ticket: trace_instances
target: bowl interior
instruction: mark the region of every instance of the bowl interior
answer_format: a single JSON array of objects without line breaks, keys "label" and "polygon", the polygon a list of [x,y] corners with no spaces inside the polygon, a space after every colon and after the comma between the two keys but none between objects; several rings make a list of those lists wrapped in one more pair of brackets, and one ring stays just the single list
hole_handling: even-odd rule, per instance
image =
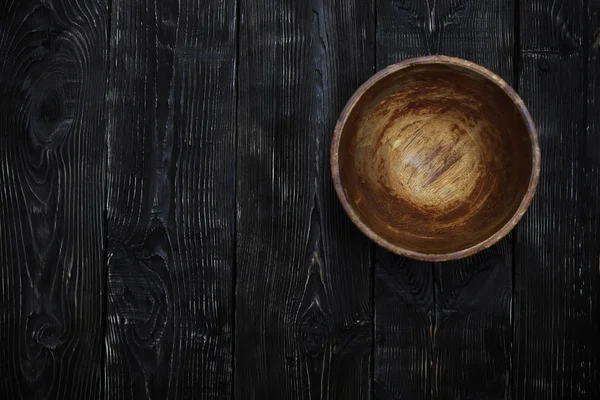
[{"label": "bowl interior", "polygon": [[384,76],[367,88],[351,107],[341,128],[338,151],[339,177],[347,202],[359,220],[380,238],[395,246],[422,254],[447,254],[471,248],[493,236],[516,214],[528,190],[533,168],[533,148],[527,121],[513,99],[491,78],[463,66],[444,63],[412,64]]}]

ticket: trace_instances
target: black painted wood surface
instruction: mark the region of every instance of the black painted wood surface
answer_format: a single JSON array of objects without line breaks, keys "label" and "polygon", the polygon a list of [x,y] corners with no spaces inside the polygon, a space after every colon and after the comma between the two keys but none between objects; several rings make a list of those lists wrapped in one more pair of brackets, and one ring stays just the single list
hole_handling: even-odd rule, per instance
[{"label": "black painted wood surface", "polygon": [[141,399],[226,398],[231,396],[233,329],[233,280],[235,204],[235,101],[236,7],[233,1],[218,0],[202,3],[186,0],[174,2],[116,0],[112,2],[109,104],[107,218],[107,247],[108,289],[105,378],[106,397],[112,399]]},{"label": "black painted wood surface", "polygon": [[[392,398],[418,398],[425,389],[427,396],[438,399],[477,398],[507,398],[510,389],[511,325],[512,239],[510,235],[494,247],[464,260],[435,264],[411,261],[387,255],[382,256],[376,268],[375,291],[377,334],[375,377],[377,388]],[[514,5],[501,0],[473,1],[412,1],[378,0],[378,68],[411,57],[427,54],[444,54],[468,59],[489,68],[511,84],[514,77],[513,65],[515,21]],[[404,264],[409,275],[403,279],[390,280],[390,272],[397,269]],[[414,351],[415,346],[423,351]]]},{"label": "black painted wood surface", "polygon": [[520,76],[521,95],[528,105],[539,130],[542,159],[542,172],[536,196],[529,211],[517,230],[515,291],[514,398],[559,399],[596,399],[600,397],[600,355],[598,346],[600,309],[598,290],[600,254],[598,243],[598,167],[599,155],[594,150],[598,143],[597,106],[593,100],[598,97],[597,70],[594,66],[597,50],[591,38],[598,33],[597,5],[589,1],[595,17],[587,12],[587,2],[557,1],[552,2],[534,1],[521,6],[521,19],[528,22],[521,25],[521,51],[522,65]]},{"label": "black painted wood surface", "polygon": [[[600,399],[600,209],[600,3],[595,0],[330,0],[260,0],[158,1],[0,0],[0,399]],[[432,264],[401,258],[378,248],[361,235],[345,215],[333,191],[329,171],[329,143],[338,114],[355,89],[377,70],[405,58],[427,54],[447,54],[472,60],[495,71],[521,93],[539,128],[542,157],[541,181],[533,204],[515,231],[494,247],[462,261]]]},{"label": "black painted wood surface", "polygon": [[105,90],[107,74],[106,62],[108,54],[108,4],[104,0],[47,2],[3,0],[0,6],[0,399],[77,399],[98,397],[102,389],[104,342],[106,269],[104,259],[104,200],[106,152],[105,140],[106,126]]},{"label": "black painted wood surface", "polygon": [[338,114],[356,87],[373,73],[373,15],[371,5],[361,0],[309,1],[287,1],[271,4],[262,0],[240,0],[240,43],[238,86],[237,247],[234,398],[245,399],[371,398],[371,343],[372,323],[370,245],[345,216],[335,194],[329,172],[329,144]]}]

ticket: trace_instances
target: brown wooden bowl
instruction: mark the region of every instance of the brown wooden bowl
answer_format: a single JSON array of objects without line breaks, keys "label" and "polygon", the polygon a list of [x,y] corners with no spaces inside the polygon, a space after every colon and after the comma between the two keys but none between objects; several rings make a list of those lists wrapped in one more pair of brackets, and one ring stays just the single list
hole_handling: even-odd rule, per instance
[{"label": "brown wooden bowl", "polygon": [[442,56],[428,56],[406,60],[380,71],[359,88],[347,104],[337,123],[331,149],[331,164],[333,181],[342,205],[354,223],[369,237],[383,247],[398,254],[422,260],[439,261],[462,258],[482,250],[497,242],[513,228],[525,212],[533,197],[539,176],[540,154],[535,126],[523,102],[511,87],[495,74],[476,64],[460,59]]}]

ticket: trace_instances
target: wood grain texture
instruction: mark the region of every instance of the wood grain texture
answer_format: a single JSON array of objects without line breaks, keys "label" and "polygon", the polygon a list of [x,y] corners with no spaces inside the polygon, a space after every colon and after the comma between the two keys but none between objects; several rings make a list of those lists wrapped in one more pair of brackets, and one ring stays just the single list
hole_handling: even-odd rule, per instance
[{"label": "wood grain texture", "polygon": [[595,335],[585,344],[592,357],[586,355],[588,380],[595,383],[586,395],[590,397],[600,397],[600,344],[597,339],[600,335],[600,292],[599,288],[600,280],[600,249],[598,245],[600,238],[600,212],[597,207],[600,202],[600,1],[587,0],[587,23],[584,33],[584,53],[587,57],[587,69],[584,81],[584,88],[587,88],[586,131],[584,142],[585,153],[583,198],[584,248],[583,258],[589,269],[587,292],[589,303],[585,303],[584,310],[590,310],[586,322],[591,329],[590,335]]},{"label": "wood grain texture", "polygon": [[[512,343],[512,251],[513,235],[509,235],[495,246],[472,257],[435,266],[436,294],[436,321],[433,341],[434,347],[432,394],[434,399],[510,399]],[[514,84],[515,4],[502,0],[453,0],[441,2],[436,11],[440,18],[437,51],[473,61],[495,72],[509,84]]]},{"label": "wood grain texture", "polygon": [[104,94],[106,71],[108,10],[106,1],[5,1],[0,1],[0,144],[0,399],[77,399],[98,397],[101,389],[102,370],[105,281],[104,254],[104,170],[105,146]]},{"label": "wood grain texture", "polygon": [[587,89],[586,129],[584,141],[584,183],[582,198],[583,203],[582,218],[584,223],[583,242],[584,249],[583,256],[584,263],[589,269],[587,288],[588,303],[583,306],[584,310],[589,312],[584,323],[588,325],[593,336],[587,340],[585,346],[591,355],[584,354],[585,359],[588,363],[585,373],[589,381],[594,383],[585,395],[589,398],[600,397],[600,344],[597,339],[600,335],[600,292],[599,288],[600,278],[600,249],[598,245],[600,238],[600,212],[597,207],[600,202],[600,1],[588,0],[587,5],[587,19],[584,34],[584,55],[586,56],[587,68],[583,87]]},{"label": "wood grain texture", "polygon": [[[594,101],[597,91],[596,50],[591,45],[585,2],[560,0],[548,1],[536,0],[521,5],[521,33],[523,68],[520,80],[521,94],[528,104],[539,129],[542,154],[542,173],[536,197],[518,232],[516,247],[515,350],[514,399],[596,399],[600,397],[598,339],[600,332],[598,321],[600,315],[597,286],[599,281],[598,214],[598,154],[593,148],[598,149],[597,110]],[[598,21],[590,16],[590,29]],[[590,3],[590,8],[597,10],[597,5]]]},{"label": "wood grain texture", "polygon": [[194,1],[143,1],[115,0],[112,5],[109,104],[110,109],[108,174],[108,308],[106,394],[109,399],[225,399],[231,397],[233,318],[232,293],[235,209],[235,102],[236,8],[234,0]]},{"label": "wood grain texture", "polygon": [[[430,398],[431,387],[432,339],[435,318],[434,311],[435,303],[433,287],[433,264],[397,256],[378,247],[375,252],[374,293],[375,337],[374,356],[374,393],[376,399],[411,399]],[[428,18],[423,14],[428,6],[423,2],[416,0],[375,0],[376,20],[376,70],[380,70],[389,65],[407,58],[428,54],[429,39],[424,36],[425,32],[422,25]]]},{"label": "wood grain texture", "polygon": [[238,132],[238,192],[235,376],[235,399],[367,399],[371,397],[371,354],[372,340],[370,244],[350,223],[336,197],[330,176],[328,147],[337,117],[349,96],[373,71],[373,12],[369,3],[362,1],[284,1],[242,0],[240,4],[240,50]]},{"label": "wood grain texture", "polygon": [[512,293],[510,276],[511,256],[511,240],[503,240],[493,247],[467,259],[436,265],[436,323],[434,337],[434,345],[433,398],[444,399],[510,399],[511,367],[512,331],[510,310]]},{"label": "wood grain texture", "polygon": [[377,0],[377,61],[378,69],[407,58],[428,54],[445,54],[470,60],[489,68],[504,78],[512,76],[513,72],[512,58],[513,54],[514,32],[513,27],[514,5],[510,2],[495,0],[476,1],[472,0]]},{"label": "wood grain texture", "polygon": [[433,264],[400,257],[378,247],[376,254],[374,288],[375,316],[374,383],[375,399],[382,400],[411,399],[430,399],[432,349],[432,334],[434,319]]},{"label": "wood grain texture", "polygon": [[[459,261],[435,265],[433,278],[435,282],[435,317],[429,326],[425,323],[418,329],[430,333],[432,373],[422,375],[421,380],[430,375],[431,392],[430,396],[437,399],[472,398],[486,398],[499,399],[509,397],[507,386],[510,380],[511,330],[512,234],[499,243],[476,256]],[[498,0],[475,1],[471,0],[377,0],[377,63],[378,69],[407,58],[427,54],[444,54],[468,59],[490,69],[506,80],[509,84],[513,82],[514,24],[514,7],[512,3]],[[409,350],[412,342],[397,343],[387,342],[386,347]],[[377,299],[379,283],[375,281],[377,319],[385,312]],[[403,378],[389,376],[385,386],[392,386],[391,380]],[[376,361],[375,377],[386,375],[383,371],[378,372]],[[403,323],[402,316],[387,320]],[[402,392],[391,392],[400,399]],[[415,268],[429,268],[424,265],[416,265]],[[487,286],[494,290],[484,290]],[[423,316],[420,321],[428,321]],[[418,360],[422,364],[428,360]]]}]

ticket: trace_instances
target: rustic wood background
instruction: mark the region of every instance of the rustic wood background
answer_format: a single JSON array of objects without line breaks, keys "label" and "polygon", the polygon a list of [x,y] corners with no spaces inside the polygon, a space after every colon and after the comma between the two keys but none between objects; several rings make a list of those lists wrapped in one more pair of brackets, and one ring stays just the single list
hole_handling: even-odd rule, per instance
[{"label": "rustic wood background", "polygon": [[[440,399],[473,400],[499,399],[598,400],[600,389],[600,0],[0,0],[0,399]],[[535,201],[514,233],[492,248],[466,260],[441,264],[410,261],[377,248],[355,229],[339,205],[329,176],[328,148],[336,118],[353,91],[378,69],[406,58],[426,54],[445,54],[470,59],[495,71],[519,91],[538,125],[542,152],[542,174]]]}]

